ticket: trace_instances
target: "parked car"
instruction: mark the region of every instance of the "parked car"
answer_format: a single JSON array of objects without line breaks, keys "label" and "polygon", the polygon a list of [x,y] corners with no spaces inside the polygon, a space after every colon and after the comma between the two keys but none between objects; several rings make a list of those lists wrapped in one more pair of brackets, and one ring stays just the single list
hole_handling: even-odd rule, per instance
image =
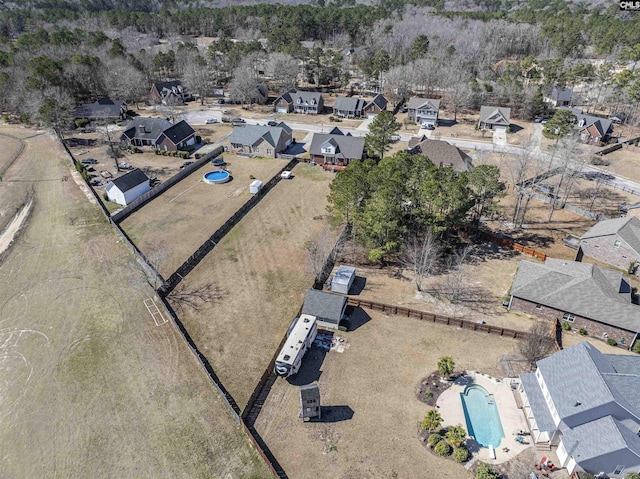
[{"label": "parked car", "polygon": [[219,104],[225,104],[225,99],[221,99],[223,98],[217,100],[218,105]]},{"label": "parked car", "polygon": [[210,118],[212,119],[207,119],[205,123],[208,124],[213,124],[218,123],[218,119],[214,118]]},{"label": "parked car", "polygon": [[133,169],[133,168],[129,163],[125,162],[123,163],[121,163],[118,165],[120,169],[129,170]]},{"label": "parked car", "polygon": [[408,108],[407,106],[403,106],[400,110],[400,113],[406,113],[408,112]]},{"label": "parked car", "polygon": [[435,126],[432,124],[427,124],[425,128],[428,130],[435,130]]},{"label": "parked car", "polygon": [[87,164],[97,164],[98,162],[98,161],[92,158],[86,158],[81,160],[81,163],[86,165]]},{"label": "parked car", "polygon": [[240,118],[234,118],[232,121],[232,123],[241,123],[243,124],[247,122],[244,119]]},{"label": "parked car", "polygon": [[273,127],[273,126],[277,126],[278,122],[274,121],[268,121],[267,125]]},{"label": "parked car", "polygon": [[193,164],[193,161],[187,161],[183,163],[180,167],[180,169],[182,169],[189,166]]}]

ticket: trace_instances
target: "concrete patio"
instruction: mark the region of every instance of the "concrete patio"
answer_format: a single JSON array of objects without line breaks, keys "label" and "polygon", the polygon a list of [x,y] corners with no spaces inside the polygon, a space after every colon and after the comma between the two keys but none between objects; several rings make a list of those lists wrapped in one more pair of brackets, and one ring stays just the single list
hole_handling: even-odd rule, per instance
[{"label": "concrete patio", "polygon": [[[534,447],[530,437],[523,438],[530,444],[520,444],[515,439],[517,431],[521,430],[528,431],[525,419],[515,400],[509,380],[502,380],[468,370],[466,375],[457,379],[451,387],[441,394],[436,405],[442,417],[444,427],[460,424],[468,431],[460,396],[468,385],[476,384],[486,389],[488,393],[494,396],[505,437],[501,440],[500,444],[495,446],[496,459],[490,459],[489,449],[480,446],[472,439],[467,439],[467,445],[475,460],[497,465],[509,461],[528,448]],[[506,453],[504,448],[509,449]]]}]

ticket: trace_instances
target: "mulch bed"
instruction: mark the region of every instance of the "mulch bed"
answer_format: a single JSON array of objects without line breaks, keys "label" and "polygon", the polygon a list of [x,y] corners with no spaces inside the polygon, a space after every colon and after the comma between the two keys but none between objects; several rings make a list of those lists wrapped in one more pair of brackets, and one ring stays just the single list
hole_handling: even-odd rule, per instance
[{"label": "mulch bed", "polygon": [[446,382],[440,382],[440,372],[435,371],[421,381],[416,392],[416,397],[422,402],[432,407],[435,407],[439,396],[445,391],[450,388],[457,377],[462,376],[465,372],[454,372],[451,376],[451,380]]}]

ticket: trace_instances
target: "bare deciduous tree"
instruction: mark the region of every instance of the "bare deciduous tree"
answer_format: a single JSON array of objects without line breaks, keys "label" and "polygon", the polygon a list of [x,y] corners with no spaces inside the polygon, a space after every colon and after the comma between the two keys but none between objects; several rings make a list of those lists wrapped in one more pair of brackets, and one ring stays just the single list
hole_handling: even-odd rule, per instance
[{"label": "bare deciduous tree", "polygon": [[447,259],[447,267],[448,271],[443,280],[442,286],[444,290],[444,294],[449,298],[451,313],[455,317],[460,313],[463,307],[461,303],[466,286],[466,262],[472,250],[471,246],[467,245],[457,251]]},{"label": "bare deciduous tree", "polygon": [[531,369],[535,369],[536,362],[550,355],[554,351],[555,339],[548,323],[537,322],[529,329],[527,336],[520,341],[518,348],[520,353],[528,362]]},{"label": "bare deciduous tree", "polygon": [[439,266],[441,258],[441,248],[431,231],[427,231],[421,238],[417,236],[407,243],[405,247],[405,253],[403,258],[403,262],[406,267],[412,270],[414,276],[414,280],[418,291],[422,291],[423,280],[435,272]]},{"label": "bare deciduous tree", "polygon": [[311,240],[306,243],[305,247],[308,253],[307,258],[309,268],[316,277],[321,273],[327,259],[331,253],[334,246],[334,239],[329,228],[325,227],[320,233],[316,234]]},{"label": "bare deciduous tree", "polygon": [[557,195],[551,203],[548,222],[552,222],[551,221],[559,199],[561,207],[565,204],[575,185],[576,180],[579,176],[584,162],[582,156],[577,136],[569,136],[563,138],[557,146],[558,156],[559,161],[555,164],[560,170],[560,179],[557,188]]},{"label": "bare deciduous tree", "polygon": [[168,299],[172,306],[182,311],[184,308],[188,308],[197,313],[201,312],[204,305],[208,304],[212,304],[223,297],[220,288],[213,283],[207,282],[201,286],[193,288],[186,287],[184,283],[180,283],[171,293],[168,297]]},{"label": "bare deciduous tree", "polygon": [[279,52],[274,52],[269,55],[266,65],[266,73],[272,80],[277,92],[280,93],[291,89],[296,86],[296,81],[299,71],[298,61],[293,56]]}]

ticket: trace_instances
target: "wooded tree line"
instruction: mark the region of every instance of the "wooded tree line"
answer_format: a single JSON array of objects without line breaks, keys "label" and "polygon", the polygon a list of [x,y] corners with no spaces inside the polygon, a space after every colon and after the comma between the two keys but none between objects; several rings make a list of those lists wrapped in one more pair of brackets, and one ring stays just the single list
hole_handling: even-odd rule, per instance
[{"label": "wooded tree line", "polygon": [[425,156],[400,152],[376,162],[372,160],[351,162],[347,168],[337,174],[331,184],[328,209],[334,221],[351,223],[356,240],[366,247],[371,260],[384,261],[403,252],[406,244],[416,238],[423,238],[427,233],[437,235],[442,239],[456,226],[460,225],[468,216],[475,221],[494,208],[494,200],[503,193],[505,186],[499,179],[499,171],[496,166],[480,165],[471,171],[458,174],[451,168],[438,168]]}]

